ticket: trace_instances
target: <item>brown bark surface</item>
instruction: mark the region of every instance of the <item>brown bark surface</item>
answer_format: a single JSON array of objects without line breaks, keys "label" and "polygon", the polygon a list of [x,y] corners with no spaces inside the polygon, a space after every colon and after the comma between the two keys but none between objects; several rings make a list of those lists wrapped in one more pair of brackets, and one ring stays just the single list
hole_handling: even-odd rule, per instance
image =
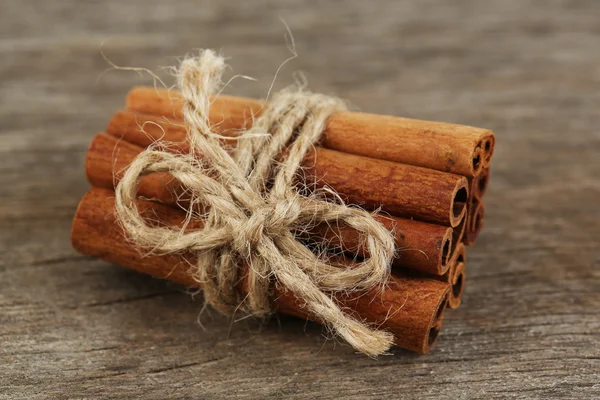
[{"label": "brown bark surface", "polygon": [[[391,332],[395,338],[395,344],[400,347],[421,353],[426,353],[437,337],[449,289],[448,283],[432,279],[392,275],[384,292],[377,288],[364,292],[335,297],[339,304],[357,317]],[[74,219],[71,238],[74,248],[82,253],[103,259],[158,278],[166,279],[191,287],[201,287],[192,277],[190,269],[195,262],[194,254],[162,256],[143,256],[124,236],[114,214],[114,192],[103,189],[91,189],[81,201]],[[185,213],[156,203],[140,200],[136,203],[153,222],[168,226],[176,226],[184,220]],[[304,318],[311,318],[293,294],[275,284],[274,302],[278,311]]]},{"label": "brown bark surface", "polygon": [[[462,219],[468,193],[468,182],[463,176],[366,157],[358,156],[318,147],[306,157],[304,164],[305,181],[309,184],[315,182],[317,187],[330,186],[350,203],[373,209],[380,207],[394,215],[445,225],[456,226]],[[158,139],[174,143],[173,150],[188,151],[188,145],[182,126],[166,121],[164,117],[155,117],[125,112],[117,112],[108,124],[107,133],[135,144],[146,147]],[[220,126],[224,128],[227,123],[223,122]]]},{"label": "brown bark surface", "polygon": [[[452,246],[457,244],[453,237],[452,229],[446,226],[379,214],[377,219],[394,232],[396,245],[399,252],[394,265],[401,267],[407,267],[438,275],[444,274],[448,267],[448,257],[452,250]],[[119,180],[123,172],[142,149],[132,144],[105,134],[98,134],[91,143],[86,159],[86,171],[89,181],[93,186],[112,189]],[[185,191],[168,173],[155,173],[141,178],[139,186],[139,193],[147,198],[157,199],[164,203],[174,205],[185,201]],[[320,231],[327,239],[332,240],[332,246],[342,246],[346,251],[358,250],[358,254],[363,254],[361,249],[357,247],[359,240],[358,234],[353,230],[342,227],[324,227]],[[458,233],[462,226],[456,229]]]},{"label": "brown bark surface", "polygon": [[[467,126],[446,123],[416,120],[398,117],[354,112],[340,112],[331,117],[324,133],[323,146],[338,151],[444,171],[466,176],[475,176],[480,172],[485,160],[489,163],[493,152],[494,142],[493,133],[489,130]],[[181,109],[182,99],[177,91],[158,90],[151,87],[138,87],[131,90],[127,98],[127,106],[130,110],[174,118],[181,118]],[[222,124],[224,129],[238,129],[249,124],[252,116],[260,115],[262,103],[252,99],[230,96],[219,96],[214,100],[210,118],[214,124]]]}]

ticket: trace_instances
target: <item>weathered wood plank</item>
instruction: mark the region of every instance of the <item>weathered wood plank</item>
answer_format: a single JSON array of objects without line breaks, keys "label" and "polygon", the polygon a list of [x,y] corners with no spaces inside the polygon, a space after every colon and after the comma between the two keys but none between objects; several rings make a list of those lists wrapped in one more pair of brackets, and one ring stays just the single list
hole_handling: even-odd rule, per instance
[{"label": "weathered wood plank", "polygon": [[[565,398],[588,399],[600,396],[600,91],[600,3],[594,0],[409,2],[309,2],[304,0],[243,2],[110,0],[104,2],[9,0],[0,2],[0,327],[0,398],[291,398],[295,399],[378,398]],[[263,96],[279,64],[287,57],[280,15],[293,30],[300,57],[282,71],[277,86],[289,83],[292,70],[305,70],[312,90],[338,94],[367,111],[491,127],[498,134],[498,148],[488,194],[486,228],[469,254],[468,284],[463,307],[449,314],[434,352],[422,357],[400,350],[375,361],[355,354],[351,349],[325,340],[321,326],[279,316],[264,324],[248,321],[231,324],[228,319],[208,312],[200,318],[206,330],[196,324],[202,296],[189,296],[182,288],[133,273],[75,253],[69,243],[70,217],[87,186],[83,171],[84,152],[94,133],[101,131],[131,85],[152,81],[123,71],[109,71],[97,81],[107,66],[100,54],[101,42],[108,57],[119,65],[153,67],[174,64],[174,58],[200,46],[223,49],[235,72],[258,77],[258,83],[236,80],[227,91],[250,96]]]}]

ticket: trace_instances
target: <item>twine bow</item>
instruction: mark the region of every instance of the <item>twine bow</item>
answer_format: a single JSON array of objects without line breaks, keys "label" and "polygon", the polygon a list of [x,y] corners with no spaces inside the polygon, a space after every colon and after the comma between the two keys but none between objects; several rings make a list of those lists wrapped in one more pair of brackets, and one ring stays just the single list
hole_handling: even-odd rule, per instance
[{"label": "twine bow", "polygon": [[[385,284],[394,250],[393,236],[366,211],[321,199],[314,194],[301,195],[294,183],[302,161],[321,136],[328,118],[332,113],[344,109],[340,100],[322,95],[299,91],[282,91],[272,99],[250,128],[242,132],[234,149],[226,149],[220,141],[221,137],[212,131],[209,119],[211,96],[218,93],[225,64],[223,58],[206,49],[197,57],[184,59],[177,72],[178,83],[185,101],[183,113],[191,149],[189,154],[171,153],[156,146],[150,147],[137,156],[116,188],[116,209],[118,218],[130,240],[140,247],[159,253],[194,252],[199,258],[193,274],[203,288],[206,302],[221,312],[228,314],[241,310],[248,314],[261,316],[271,313],[271,294],[274,281],[286,290],[290,290],[309,312],[336,332],[358,350],[372,356],[385,352],[392,345],[393,337],[389,332],[373,329],[343,312],[330,296],[332,292],[349,293]],[[187,218],[203,218],[204,229],[188,231],[148,225],[140,215],[135,204],[138,180],[143,176],[155,172],[169,172],[192,196]],[[325,261],[296,239],[293,233],[321,223],[346,224],[361,233],[362,244],[369,256],[352,268]],[[237,291],[239,279],[246,279],[245,296]],[[196,212],[198,204],[208,211],[200,217]],[[242,274],[239,265],[246,265],[248,271]],[[285,160],[279,160],[285,151]]]}]

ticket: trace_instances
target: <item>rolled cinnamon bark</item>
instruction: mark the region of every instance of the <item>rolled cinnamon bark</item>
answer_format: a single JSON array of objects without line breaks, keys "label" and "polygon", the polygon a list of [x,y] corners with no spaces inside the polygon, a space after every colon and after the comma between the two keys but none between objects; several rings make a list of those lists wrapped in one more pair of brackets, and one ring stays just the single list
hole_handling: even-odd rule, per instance
[{"label": "rolled cinnamon bark", "polygon": [[473,245],[475,242],[483,226],[483,221],[485,209],[482,200],[488,185],[490,177],[490,169],[489,166],[483,168],[481,173],[477,176],[469,179],[469,199],[467,203],[467,207],[466,228],[463,242],[468,245]]},{"label": "rolled cinnamon bark", "polygon": [[[378,214],[376,218],[394,234],[398,254],[394,261],[394,266],[411,268],[436,275],[443,275],[448,269],[454,241],[452,228],[445,226]],[[106,134],[98,134],[92,141],[86,157],[86,170],[89,182],[94,186],[109,189],[113,189],[127,167],[141,150],[141,148]],[[139,194],[144,197],[154,199],[171,206],[188,205],[185,201],[185,190],[167,173],[156,173],[142,177],[139,187]],[[336,247],[345,252],[364,255],[363,249],[359,247],[360,239],[358,232],[346,226],[324,225],[316,228],[315,234],[330,242],[332,247]]]},{"label": "rolled cinnamon bark", "polygon": [[[381,208],[396,216],[405,217],[443,225],[456,226],[461,222],[468,195],[468,183],[465,177],[433,170],[348,154],[324,148],[316,148],[304,160],[306,182],[315,182],[317,187],[328,186],[344,197],[348,202],[372,209]],[[143,147],[148,146],[158,139],[172,143],[173,150],[189,151],[183,126],[167,122],[164,118],[136,114],[129,112],[119,112],[113,116],[107,128],[107,133]]]},{"label": "rolled cinnamon bark", "polygon": [[451,288],[448,299],[448,308],[455,309],[460,306],[466,278],[465,272],[466,268],[466,248],[464,243],[458,243],[457,247],[451,258],[448,271],[443,275],[431,275],[418,271],[410,270],[405,273],[413,277],[430,278],[436,279],[451,285]]},{"label": "rolled cinnamon bark", "polygon": [[[428,351],[437,338],[450,287],[447,283],[431,279],[392,275],[384,291],[376,289],[349,295],[335,295],[335,300],[356,317],[390,332],[394,335],[396,346],[424,354]],[[170,280],[190,287],[199,287],[199,283],[192,278],[189,267],[196,262],[192,254],[155,256],[142,256],[136,248],[126,240],[114,214],[114,192],[105,189],[93,188],[81,200],[74,219],[72,230],[72,242],[75,249],[81,253],[100,258],[155,277]],[[148,201],[138,200],[137,204],[142,214],[149,217],[153,223],[170,226],[180,225],[186,214],[172,208]],[[289,292],[275,283],[273,298],[277,311],[288,314],[310,319],[300,302]]]},{"label": "rolled cinnamon bark", "polygon": [[483,155],[483,169],[487,168],[489,169],[495,146],[495,135],[487,135],[483,141],[481,147]]},{"label": "rolled cinnamon bark", "polygon": [[452,275],[451,288],[450,294],[448,300],[448,307],[452,309],[456,309],[460,307],[462,301],[462,297],[464,290],[465,278],[466,280],[465,271],[465,263],[460,262],[453,266],[454,270]]},{"label": "rolled cinnamon bark", "polygon": [[[493,133],[489,130],[446,123],[423,121],[397,117],[353,112],[340,112],[330,117],[321,146],[346,153],[381,159],[443,171],[471,177],[479,174],[483,165],[489,165],[493,152],[495,141]],[[127,97],[127,108],[133,111],[181,119],[181,105],[183,100],[176,90],[160,90],[149,87],[136,87],[131,90]],[[210,119],[213,124],[220,124],[223,130],[240,128],[250,123],[252,119],[261,113],[263,102],[246,98],[222,95],[215,98],[212,106]]]},{"label": "rolled cinnamon bark", "polygon": [[466,217],[457,227],[453,228],[452,237],[451,248],[451,252],[449,255],[449,260],[450,262],[457,253],[459,244],[463,243],[466,230],[467,222]]},{"label": "rolled cinnamon bark", "polygon": [[490,171],[489,167],[487,167],[482,169],[481,173],[477,176],[469,180],[469,186],[470,188],[469,195],[473,198],[480,201],[483,197],[487,188],[488,183],[490,178]]},{"label": "rolled cinnamon bark", "polygon": [[485,211],[484,203],[475,199],[474,198],[470,205],[468,214],[467,219],[467,226],[463,241],[468,245],[473,245],[475,242],[483,226]]},{"label": "rolled cinnamon bark", "polygon": [[455,309],[459,307],[461,303],[466,279],[465,271],[466,269],[466,248],[463,243],[459,243],[452,258],[447,280],[451,285],[451,289],[448,300],[448,305],[451,309]]},{"label": "rolled cinnamon bark", "polygon": [[[435,275],[444,275],[450,267],[450,257],[452,253],[453,236],[451,228],[417,221],[378,214],[375,218],[394,234],[397,253],[393,261],[394,266],[400,268],[409,268]],[[360,240],[359,233],[352,228],[345,226],[320,225],[312,233],[321,238],[335,248],[340,248],[345,254],[356,254],[360,256],[366,256],[365,251],[359,246]]]},{"label": "rolled cinnamon bark", "polygon": [[457,175],[401,164],[343,153],[318,147],[314,153],[305,158],[305,165],[312,166],[305,170],[308,181],[315,180],[317,187],[329,186],[345,198],[347,202],[373,210],[379,208],[396,216],[410,218],[453,227],[459,225],[464,217],[468,195],[468,188],[466,179]]}]

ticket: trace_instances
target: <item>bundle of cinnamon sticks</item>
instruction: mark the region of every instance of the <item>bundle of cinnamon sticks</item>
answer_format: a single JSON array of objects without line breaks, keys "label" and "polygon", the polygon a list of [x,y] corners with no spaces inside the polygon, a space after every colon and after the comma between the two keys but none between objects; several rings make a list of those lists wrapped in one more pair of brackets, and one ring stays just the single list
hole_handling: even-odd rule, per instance
[{"label": "bundle of cinnamon sticks", "polygon": [[[491,131],[472,127],[353,112],[340,112],[330,117],[320,145],[304,159],[304,183],[316,189],[325,186],[331,188],[347,202],[371,210],[377,210],[376,219],[393,233],[398,252],[393,262],[393,272],[385,291],[371,290],[359,295],[336,295],[334,299],[357,318],[391,332],[397,346],[421,353],[427,353],[439,334],[445,309],[459,307],[465,284],[466,246],[474,243],[482,227],[484,214],[483,196],[488,183],[495,138]],[[126,108],[113,116],[104,132],[95,135],[86,157],[86,174],[93,188],[81,200],[73,222],[72,243],[78,251],[154,276],[189,286],[199,286],[188,270],[194,262],[194,255],[143,256],[125,237],[114,213],[115,201],[114,188],[125,170],[138,154],[158,140],[169,141],[173,152],[187,151],[186,130],[182,120],[182,102],[178,92],[137,86],[127,95]],[[153,173],[143,177],[139,184],[138,208],[150,223],[167,226],[183,226],[186,215],[182,208],[190,207],[185,189],[167,173]],[[252,99],[222,95],[215,98],[210,111],[210,119],[216,131],[224,137],[234,137],[241,128],[248,127],[263,109],[263,103]],[[351,268],[354,258],[364,255],[359,234],[346,226],[323,225],[303,234],[308,245],[313,235],[327,239],[332,248],[338,249],[342,260]],[[278,312],[309,318],[301,303],[285,290],[275,285],[274,303]],[[201,220],[186,224],[186,229],[202,228]],[[224,145],[233,144],[224,138]]]}]

